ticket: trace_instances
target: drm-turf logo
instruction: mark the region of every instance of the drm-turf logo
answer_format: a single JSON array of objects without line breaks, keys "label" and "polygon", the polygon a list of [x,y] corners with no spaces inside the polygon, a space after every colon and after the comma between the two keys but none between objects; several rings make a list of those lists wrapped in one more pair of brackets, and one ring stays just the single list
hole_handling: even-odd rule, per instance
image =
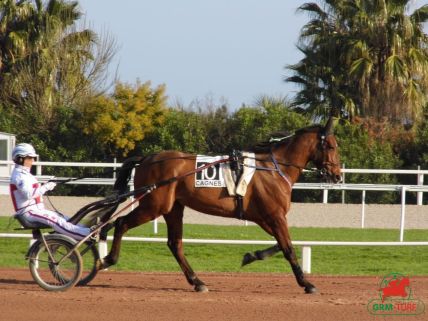
[{"label": "drm-turf logo", "polygon": [[391,315],[406,315],[410,316],[419,315],[425,312],[425,304],[420,300],[413,297],[412,290],[410,284],[410,278],[399,273],[394,273],[387,274],[382,280],[378,288],[379,298],[370,300],[367,305],[367,308],[370,313],[374,315],[380,315],[384,316]]}]

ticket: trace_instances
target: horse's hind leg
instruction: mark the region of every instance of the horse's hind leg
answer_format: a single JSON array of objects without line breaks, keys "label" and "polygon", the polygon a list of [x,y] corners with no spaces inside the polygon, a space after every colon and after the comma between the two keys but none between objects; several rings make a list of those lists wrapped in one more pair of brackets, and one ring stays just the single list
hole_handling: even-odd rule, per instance
[{"label": "horse's hind leg", "polygon": [[184,254],[182,241],[183,231],[183,213],[184,207],[180,204],[177,201],[174,205],[172,210],[167,214],[163,216],[166,222],[168,231],[168,246],[178,263],[184,274],[189,284],[191,284],[197,292],[208,292],[208,288],[206,286],[196,275],[190,266]]},{"label": "horse's hind leg", "polygon": [[128,230],[132,228],[143,224],[153,219],[152,215],[149,214],[153,212],[153,209],[145,208],[140,205],[128,214],[128,215],[118,218],[115,223],[114,237],[110,251],[108,255],[102,259],[100,264],[99,269],[104,269],[112,265],[116,264],[119,258],[122,237]]},{"label": "horse's hind leg", "polygon": [[242,261],[241,266],[244,266],[253,262],[257,260],[263,260],[267,258],[272,256],[281,251],[279,244],[275,244],[274,246],[267,248],[263,250],[258,250],[252,253],[249,252],[245,254]]},{"label": "horse's hind leg", "polygon": [[[254,252],[248,252],[245,254],[241,263],[241,267],[242,267],[253,262],[257,260],[263,260],[272,256],[279,252],[281,252],[281,248],[278,243],[273,246],[265,249],[263,250],[258,250]],[[258,223],[260,227],[262,227],[268,234],[273,235],[272,229],[263,221],[260,221],[256,223]]]}]

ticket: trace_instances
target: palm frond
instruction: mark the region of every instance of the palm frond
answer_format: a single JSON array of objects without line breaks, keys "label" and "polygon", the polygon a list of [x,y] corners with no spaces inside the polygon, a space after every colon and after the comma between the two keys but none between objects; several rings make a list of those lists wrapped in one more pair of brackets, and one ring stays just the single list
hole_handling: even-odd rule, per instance
[{"label": "palm frond", "polygon": [[318,17],[322,19],[326,19],[328,16],[328,14],[323,11],[319,6],[317,3],[306,3],[302,5],[296,10],[303,11],[305,11],[312,15],[313,16]]},{"label": "palm frond", "polygon": [[422,24],[428,21],[428,4],[426,4],[421,7],[415,10],[410,16],[413,21],[418,24]]},{"label": "palm frond", "polygon": [[395,79],[399,80],[400,82],[404,82],[408,77],[408,72],[406,64],[403,61],[398,55],[390,55],[392,56],[388,57],[385,63],[385,68],[388,73]]}]

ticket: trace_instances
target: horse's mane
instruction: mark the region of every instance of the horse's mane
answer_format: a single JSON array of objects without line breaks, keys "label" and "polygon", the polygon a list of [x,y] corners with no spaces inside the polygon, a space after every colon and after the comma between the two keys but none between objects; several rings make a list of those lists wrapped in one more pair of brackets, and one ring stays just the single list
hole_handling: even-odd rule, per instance
[{"label": "horse's mane", "polygon": [[281,144],[285,144],[289,143],[292,138],[296,135],[298,135],[309,132],[318,132],[324,128],[322,125],[310,125],[312,126],[305,127],[297,130],[293,133],[288,132],[284,131],[280,131],[274,132],[269,135],[270,139],[269,140],[256,143],[256,144],[245,149],[247,151],[257,153],[265,153],[269,152],[273,147]]}]

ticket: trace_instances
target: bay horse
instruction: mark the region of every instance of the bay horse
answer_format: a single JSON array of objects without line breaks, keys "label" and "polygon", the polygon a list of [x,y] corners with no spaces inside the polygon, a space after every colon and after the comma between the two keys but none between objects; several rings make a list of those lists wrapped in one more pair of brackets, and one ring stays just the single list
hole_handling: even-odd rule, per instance
[{"label": "bay horse", "polygon": [[[195,187],[195,155],[176,151],[165,151],[145,157],[133,157],[124,161],[113,188],[120,193],[126,191],[132,171],[135,167],[134,186],[135,190],[145,186],[157,186],[140,201],[138,206],[127,215],[119,218],[115,223],[114,239],[109,254],[100,261],[100,270],[118,262],[122,236],[130,229],[150,221],[163,215],[167,226],[168,239],[167,244],[182,270],[189,284],[199,293],[209,290],[193,271],[184,254],[182,241],[183,233],[183,211],[185,206],[206,214],[224,217],[237,218],[235,197],[229,195],[226,188]],[[338,146],[333,131],[333,118],[330,118],[325,126],[315,125],[297,130],[293,135],[274,138],[267,142],[261,143],[247,150],[255,153],[256,163],[256,170],[243,199],[243,219],[254,222],[276,239],[278,247],[290,264],[298,285],[304,288],[305,293],[314,293],[317,289],[306,278],[300,266],[293,248],[288,227],[286,215],[290,208],[292,187],[308,163],[312,162],[323,175],[335,184],[341,180]]]}]

